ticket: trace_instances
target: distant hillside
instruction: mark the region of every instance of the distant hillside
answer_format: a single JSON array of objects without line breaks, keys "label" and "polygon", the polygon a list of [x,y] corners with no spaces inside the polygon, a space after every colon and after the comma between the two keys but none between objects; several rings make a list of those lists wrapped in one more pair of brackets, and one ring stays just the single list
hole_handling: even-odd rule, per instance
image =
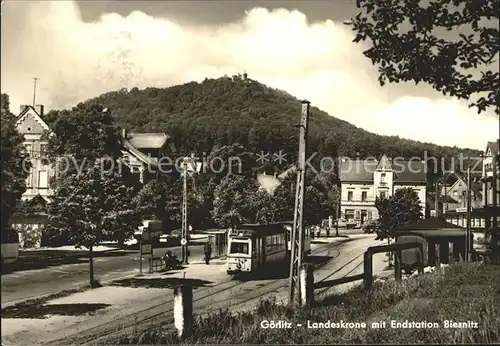
[{"label": "distant hillside", "polygon": [[[201,83],[193,82],[162,89],[158,88],[134,89],[107,93],[85,102],[98,102],[111,109],[119,126],[135,131],[165,132],[172,136],[176,146],[181,153],[195,152],[199,153],[210,152],[214,147],[238,142],[254,152],[266,151],[275,152],[281,149],[288,153],[289,158],[296,153],[298,144],[298,127],[301,105],[299,100],[285,92],[271,88],[252,80],[245,80],[235,75],[233,78],[206,79]],[[382,136],[371,133],[342,120],[333,117],[312,106],[309,135],[309,152],[318,151],[320,156],[336,156],[337,154],[355,157],[358,152],[361,157],[372,156],[379,156],[384,153],[391,157],[402,156],[407,158],[413,156],[423,157],[426,149],[428,156],[443,157],[458,156],[461,151],[466,155],[476,156],[480,153],[476,150],[466,150],[455,147],[446,147],[404,139],[394,136]]]}]

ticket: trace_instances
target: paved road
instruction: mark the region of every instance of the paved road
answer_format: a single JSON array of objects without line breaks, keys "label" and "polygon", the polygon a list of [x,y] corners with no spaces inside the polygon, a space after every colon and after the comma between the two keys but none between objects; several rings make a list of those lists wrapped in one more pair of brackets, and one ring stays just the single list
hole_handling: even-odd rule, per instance
[{"label": "paved road", "polygon": [[[36,340],[45,340],[47,346],[66,344],[90,345],[95,343],[106,344],[109,339],[115,337],[114,333],[118,330],[123,333],[150,328],[154,328],[160,325],[164,327],[171,325],[173,321],[173,303],[171,295],[159,295],[148,300],[148,305],[138,304],[129,304],[125,307],[111,311],[106,315],[94,316],[87,322],[54,330],[44,335],[34,333],[31,339],[24,339],[23,345]],[[227,282],[202,290],[195,290],[193,306],[196,314],[203,314],[226,308],[233,310],[242,311],[254,308],[260,300],[273,295],[278,300],[286,300],[288,293],[288,278],[282,279],[238,281],[234,280]],[[326,249],[316,250],[316,255],[329,257],[333,259],[323,268],[315,271],[315,282],[340,278],[356,274],[363,269],[363,254],[368,246],[381,244],[369,236],[355,238],[350,242]],[[100,335],[104,339],[94,340]],[[373,266],[376,269],[381,266]],[[379,273],[375,269],[374,274]]]},{"label": "paved road", "polygon": [[[88,283],[89,277],[89,267],[88,263],[82,263],[48,267],[43,269],[20,271],[1,276],[1,286],[2,294],[1,301],[2,305],[26,299],[49,294],[54,294],[64,290],[68,290],[78,288]],[[96,279],[101,281],[114,280],[122,277],[139,273],[139,252],[113,257],[102,257],[94,259],[94,270]],[[190,260],[199,261],[203,259],[203,245],[190,245],[189,249],[191,255]],[[162,248],[154,249],[154,256],[163,256],[167,250],[170,250],[181,259],[181,247],[173,247],[171,248]],[[147,259],[143,257],[143,269],[147,272],[148,264]]]}]

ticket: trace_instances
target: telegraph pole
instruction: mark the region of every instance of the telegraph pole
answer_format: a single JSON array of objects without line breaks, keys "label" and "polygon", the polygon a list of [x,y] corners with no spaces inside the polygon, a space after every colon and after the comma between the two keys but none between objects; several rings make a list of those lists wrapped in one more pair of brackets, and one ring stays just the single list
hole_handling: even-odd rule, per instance
[{"label": "telegraph pole", "polygon": [[182,211],[182,241],[181,239],[182,245],[182,258],[183,264],[188,264],[188,241],[187,216],[187,158],[184,158],[182,163],[183,169],[182,168],[183,180],[183,188]]},{"label": "telegraph pole", "polygon": [[[336,224],[335,228],[336,234],[335,236],[338,237],[339,235],[339,221],[340,213],[341,193],[341,186],[342,188],[340,177],[340,159],[341,158],[337,157],[337,178],[338,184],[336,200]],[[337,155],[338,157],[338,152]]]},{"label": "telegraph pole", "polygon": [[436,218],[439,217],[439,213],[438,208],[439,210],[439,190],[438,192],[439,183],[440,182],[436,181],[435,186],[435,211],[436,215],[435,216]]},{"label": "telegraph pole", "polygon": [[32,103],[33,107],[34,108],[35,108],[36,100],[36,92],[37,80],[40,78],[35,78],[37,77],[33,78],[34,80],[33,98],[33,105]]},{"label": "telegraph pole", "polygon": [[289,293],[289,304],[300,303],[300,296],[301,298],[299,272],[303,263],[304,255],[304,231],[303,206],[305,187],[307,140],[308,129],[309,111],[310,101],[302,101],[300,128],[299,150],[296,188],[296,192],[294,216],[294,220],[291,243],[292,245],[291,253]]},{"label": "telegraph pole", "polygon": [[470,166],[467,171],[467,205],[466,218],[467,216],[466,225],[466,240],[465,245],[466,243],[465,261],[468,262],[469,260],[469,254],[472,249],[471,250],[472,247],[470,243],[471,225],[471,183]]},{"label": "telegraph pole", "polygon": [[340,192],[340,188],[339,188],[337,196],[336,211],[336,224],[335,229],[336,233],[336,237],[339,237],[339,225],[340,209],[341,197]]},{"label": "telegraph pole", "polygon": [[191,154],[191,157],[187,157],[183,158],[182,164],[183,186],[182,216],[182,238],[181,242],[182,248],[182,256],[183,264],[189,264],[188,262],[189,252],[188,245],[190,237],[189,234],[190,232],[187,219],[187,202],[188,198],[187,185],[187,179],[189,171],[192,171],[192,175],[193,174],[198,171],[197,164],[197,160],[195,154]]},{"label": "telegraph pole", "polygon": [[498,165],[497,154],[494,154],[492,158],[492,169],[493,167],[492,176],[492,189],[493,193],[492,195],[493,217],[493,225],[494,233],[495,231],[498,227],[498,220],[496,214],[497,214],[498,200],[497,196],[498,192],[498,188],[497,179],[498,179],[497,172],[498,167],[496,166]]},{"label": "telegraph pole", "polygon": [[493,153],[492,162],[492,170],[493,168],[492,177],[492,208],[489,208],[490,212],[489,216],[493,217],[492,223],[491,242],[491,249],[494,255],[500,255],[500,231],[498,228],[498,218],[499,212],[498,201],[498,197],[497,195],[499,191],[498,180],[498,176],[497,172],[499,163],[498,160],[499,153]]}]

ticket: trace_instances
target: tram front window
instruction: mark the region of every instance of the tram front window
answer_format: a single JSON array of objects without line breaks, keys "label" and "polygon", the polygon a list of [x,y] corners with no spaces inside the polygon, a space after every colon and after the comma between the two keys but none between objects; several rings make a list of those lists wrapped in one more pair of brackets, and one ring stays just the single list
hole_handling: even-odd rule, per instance
[{"label": "tram front window", "polygon": [[237,253],[242,254],[249,254],[249,245],[248,243],[238,242],[232,242],[231,244],[230,253],[235,254]]}]

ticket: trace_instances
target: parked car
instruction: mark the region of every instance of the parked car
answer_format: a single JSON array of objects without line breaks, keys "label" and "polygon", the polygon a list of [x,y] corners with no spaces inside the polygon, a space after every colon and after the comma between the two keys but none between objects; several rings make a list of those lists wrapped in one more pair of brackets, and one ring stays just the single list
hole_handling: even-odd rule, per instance
[{"label": "parked car", "polygon": [[182,234],[182,230],[180,229],[174,229],[176,230],[172,230],[169,234],[165,234],[161,236],[160,235],[159,242],[164,244],[166,243],[169,246],[177,246],[181,245]]},{"label": "parked car", "polygon": [[358,222],[354,220],[348,220],[344,218],[342,218],[338,220],[338,227],[341,228],[345,228],[350,229],[355,228],[359,226]]}]

